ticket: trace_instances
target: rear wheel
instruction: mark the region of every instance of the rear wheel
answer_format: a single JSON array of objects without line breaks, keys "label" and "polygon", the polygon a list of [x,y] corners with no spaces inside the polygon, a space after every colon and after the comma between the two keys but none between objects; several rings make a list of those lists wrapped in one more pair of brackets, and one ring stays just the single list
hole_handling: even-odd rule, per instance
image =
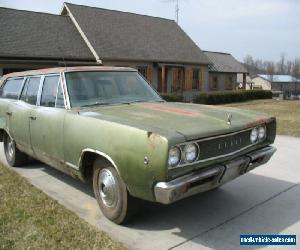
[{"label": "rear wheel", "polygon": [[15,141],[7,134],[5,134],[4,137],[4,151],[8,164],[13,167],[19,166],[23,164],[27,161],[28,158],[27,155],[18,150],[16,146]]},{"label": "rear wheel", "polygon": [[137,209],[138,205],[137,206],[138,200],[130,195],[127,190],[126,185],[115,169],[109,164],[105,161],[99,159],[95,161],[93,171],[93,186],[95,195],[98,203],[103,214],[110,220],[117,224],[122,224],[126,223],[130,219]]}]

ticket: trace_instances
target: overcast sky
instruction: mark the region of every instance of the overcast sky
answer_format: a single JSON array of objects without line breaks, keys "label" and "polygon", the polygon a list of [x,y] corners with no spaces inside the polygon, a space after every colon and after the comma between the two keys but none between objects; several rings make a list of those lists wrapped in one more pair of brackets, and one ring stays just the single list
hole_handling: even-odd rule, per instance
[{"label": "overcast sky", "polygon": [[[179,0],[180,5],[179,24],[198,45],[201,49],[205,50],[220,51],[232,53],[237,59],[241,60],[250,53],[253,57],[265,60],[278,60],[281,53],[285,53],[288,58],[293,59],[296,57],[300,58],[300,0]],[[171,19],[175,19],[175,3],[171,0],[72,0],[67,1],[72,3],[99,7],[167,18]],[[12,8],[53,13],[58,14],[62,7],[64,0],[0,0],[0,6]]]}]

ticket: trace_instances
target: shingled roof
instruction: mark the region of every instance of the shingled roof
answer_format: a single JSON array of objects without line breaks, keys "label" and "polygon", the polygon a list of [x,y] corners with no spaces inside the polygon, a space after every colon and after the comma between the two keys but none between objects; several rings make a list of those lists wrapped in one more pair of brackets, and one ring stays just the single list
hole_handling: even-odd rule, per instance
[{"label": "shingled roof", "polygon": [[228,53],[218,52],[204,51],[204,54],[207,56],[211,63],[209,66],[209,70],[213,72],[232,73],[248,73],[247,69],[230,54]]},{"label": "shingled roof", "polygon": [[61,13],[68,14],[75,20],[100,59],[105,60],[129,60],[159,62],[188,63],[203,64],[208,64],[209,62],[205,55],[183,30],[172,20],[142,15],[125,12],[109,10],[100,8],[77,5],[65,3],[66,8]]},{"label": "shingled roof", "polygon": [[71,21],[69,17],[57,15],[27,11],[4,8],[0,8],[0,58],[32,58],[45,59],[83,60],[91,60],[95,61],[95,59]]}]

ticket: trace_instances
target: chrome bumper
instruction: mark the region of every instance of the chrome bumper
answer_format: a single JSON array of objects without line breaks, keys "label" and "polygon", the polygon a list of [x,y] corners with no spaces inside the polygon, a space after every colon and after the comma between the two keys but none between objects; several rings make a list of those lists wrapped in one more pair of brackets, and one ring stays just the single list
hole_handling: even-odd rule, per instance
[{"label": "chrome bumper", "polygon": [[175,179],[169,182],[159,182],[154,186],[154,190],[155,196],[157,202],[165,204],[169,204],[184,198],[198,193],[207,191],[223,184],[245,173],[250,171],[259,166],[269,161],[272,155],[276,152],[276,148],[269,146],[264,148],[247,154],[241,157],[235,159],[231,161],[209,167],[200,171],[189,174]]}]

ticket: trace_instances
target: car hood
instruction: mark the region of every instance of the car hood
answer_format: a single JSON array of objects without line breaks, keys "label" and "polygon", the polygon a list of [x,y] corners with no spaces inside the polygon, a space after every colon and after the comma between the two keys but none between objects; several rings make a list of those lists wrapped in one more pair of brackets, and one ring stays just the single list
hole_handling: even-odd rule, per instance
[{"label": "car hood", "polygon": [[268,117],[267,115],[251,111],[241,110],[235,108],[220,106],[203,105],[183,103],[170,103],[166,102],[158,103],[145,103],[137,103],[97,107],[80,109],[78,114],[86,116],[127,125],[162,135],[170,135],[176,133],[184,136],[186,140],[190,140],[210,136],[232,132],[248,128],[267,121]]}]

